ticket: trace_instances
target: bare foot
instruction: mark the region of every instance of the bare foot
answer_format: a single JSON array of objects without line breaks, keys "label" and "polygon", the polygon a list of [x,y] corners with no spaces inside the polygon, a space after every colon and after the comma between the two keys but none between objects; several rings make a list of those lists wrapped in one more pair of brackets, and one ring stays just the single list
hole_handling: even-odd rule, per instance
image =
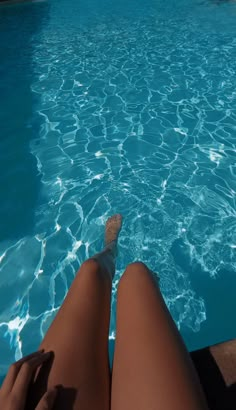
[{"label": "bare foot", "polygon": [[105,233],[105,246],[106,246],[112,242],[114,241],[117,242],[118,236],[121,229],[122,223],[122,215],[120,214],[115,214],[107,220],[106,224]]}]

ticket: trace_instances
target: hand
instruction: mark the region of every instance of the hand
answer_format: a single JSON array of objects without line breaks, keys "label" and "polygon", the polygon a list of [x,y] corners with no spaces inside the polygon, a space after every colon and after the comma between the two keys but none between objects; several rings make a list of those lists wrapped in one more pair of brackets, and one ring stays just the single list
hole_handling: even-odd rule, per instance
[{"label": "hand", "polygon": [[[28,391],[29,385],[38,367],[47,361],[51,356],[51,352],[45,353],[43,351],[39,351],[23,358],[16,363],[12,364],[7,374],[2,386],[0,390],[0,409],[9,410],[24,410]],[[52,409],[56,396],[57,392],[56,387],[46,392],[38,404],[35,410],[48,410]]]}]

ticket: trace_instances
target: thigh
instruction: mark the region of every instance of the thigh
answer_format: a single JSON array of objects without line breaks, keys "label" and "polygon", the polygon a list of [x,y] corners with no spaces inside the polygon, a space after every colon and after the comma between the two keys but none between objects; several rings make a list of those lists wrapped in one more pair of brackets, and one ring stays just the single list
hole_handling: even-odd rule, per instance
[{"label": "thigh", "polygon": [[41,344],[40,349],[53,352],[54,357],[52,363],[37,375],[34,385],[32,386],[29,403],[29,408],[34,408],[34,404],[44,392],[46,388],[59,385],[58,396],[55,406],[56,409],[69,409],[89,410],[93,409],[108,410],[110,399],[110,374],[108,358],[108,337],[110,314],[111,277],[100,266],[97,261],[91,259],[85,262],[78,273],[68,293],[64,302]]},{"label": "thigh", "polygon": [[207,408],[200,384],[185,346],[166,306],[160,291],[147,267],[141,263],[134,263],[129,265],[121,280],[118,288],[117,307],[117,332],[113,367],[112,378],[112,393],[111,398],[112,410],[202,410]]}]

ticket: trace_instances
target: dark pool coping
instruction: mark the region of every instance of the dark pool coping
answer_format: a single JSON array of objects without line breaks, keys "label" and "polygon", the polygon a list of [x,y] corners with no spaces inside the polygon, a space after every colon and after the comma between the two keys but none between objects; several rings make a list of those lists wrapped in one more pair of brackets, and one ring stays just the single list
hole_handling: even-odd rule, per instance
[{"label": "dark pool coping", "polygon": [[236,339],[230,341],[192,352],[191,356],[201,381],[208,403],[210,410],[236,410]]}]

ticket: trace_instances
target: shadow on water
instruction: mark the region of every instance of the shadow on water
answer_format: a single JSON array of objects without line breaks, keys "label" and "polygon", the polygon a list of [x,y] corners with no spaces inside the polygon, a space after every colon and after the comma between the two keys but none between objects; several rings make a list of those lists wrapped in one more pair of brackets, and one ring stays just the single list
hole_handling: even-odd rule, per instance
[{"label": "shadow on water", "polygon": [[31,87],[34,77],[33,54],[34,43],[33,38],[40,30],[49,14],[49,3],[28,3],[10,5],[0,4],[0,53],[1,57],[0,74],[0,189],[0,240],[18,239],[33,232],[34,216],[40,188],[40,177],[36,160],[30,152],[30,141],[38,136],[39,132],[40,122],[33,113],[34,107],[37,103],[37,95],[31,92]]},{"label": "shadow on water", "polygon": [[[208,272],[204,272],[199,264],[192,264],[189,256],[185,251],[185,247],[180,238],[173,245],[172,250],[172,254],[175,260],[176,264],[180,266],[188,275],[190,279],[192,288],[198,297],[203,297],[205,304],[206,314],[207,320],[201,323],[200,331],[195,334],[194,339],[192,333],[187,329],[181,329],[181,332],[190,350],[218,343],[231,339],[236,338],[236,322],[232,320],[232,312],[236,312],[236,300],[235,296],[236,282],[236,278],[234,274],[223,267],[215,278],[210,276]],[[204,346],[202,343],[204,340]]]}]

